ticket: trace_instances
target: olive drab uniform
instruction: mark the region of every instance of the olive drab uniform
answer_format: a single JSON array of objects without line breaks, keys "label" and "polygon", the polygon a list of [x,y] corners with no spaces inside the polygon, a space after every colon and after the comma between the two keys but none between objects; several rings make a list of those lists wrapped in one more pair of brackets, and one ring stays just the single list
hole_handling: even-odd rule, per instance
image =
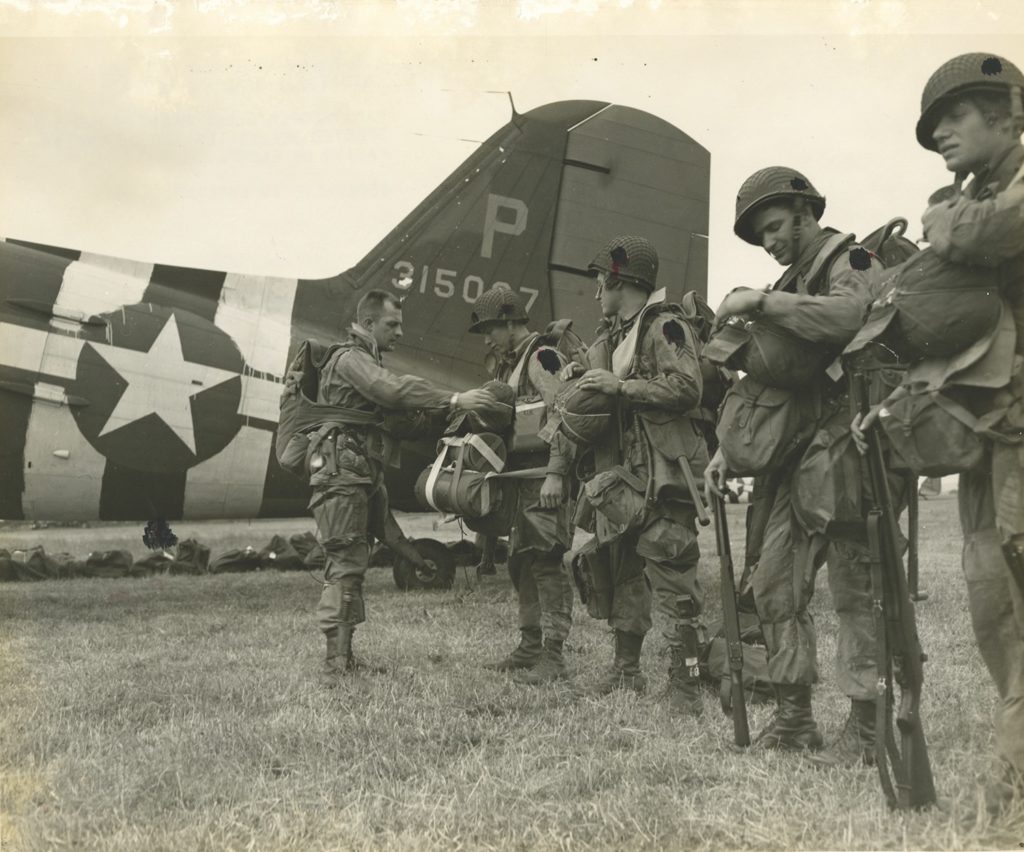
[{"label": "olive drab uniform", "polygon": [[[752,563],[750,583],[768,651],[768,674],[779,698],[779,713],[761,737],[763,746],[783,748],[821,748],[822,740],[811,711],[810,688],[817,680],[816,633],[809,607],[817,571],[827,554],[829,583],[839,621],[837,644],[837,675],[841,688],[853,701],[848,727],[856,723],[856,709],[866,711],[875,694],[875,646],[867,549],[861,544],[833,536],[831,540],[802,519],[796,499],[801,458],[797,456],[756,480],[748,536],[748,564]],[[820,345],[825,352],[838,354],[860,329],[866,307],[880,290],[881,264],[848,235],[823,227],[814,238],[798,246],[798,256],[773,286],[763,306],[772,323],[797,338]],[[801,173],[784,167],[769,167],[749,177],[738,195],[735,233],[750,244],[760,245],[749,224],[752,213],[765,203],[789,197],[805,197],[816,220],[824,213],[825,200]],[[851,408],[846,379],[836,361],[807,389],[816,421],[811,432],[849,435]],[[855,493],[850,502],[858,503],[867,478],[850,443],[854,469],[848,485]],[[896,504],[905,505],[904,477],[890,478]]]},{"label": "olive drab uniform", "polygon": [[[977,366],[958,363],[960,356],[913,371],[913,378],[972,394],[972,414],[997,419],[982,464],[959,477],[958,502],[964,541],[962,558],[971,618],[979,649],[1000,697],[996,723],[996,753],[1015,774],[1016,796],[1024,794],[1024,368],[1024,150],[1018,138],[962,191],[941,192],[922,217],[926,236],[934,250],[950,262],[998,268],[1004,307],[1014,321],[1001,323],[981,347],[993,351],[1012,346],[1013,359],[1001,358],[998,381]],[[967,54],[952,59],[935,71],[925,88],[917,134],[923,148],[937,150],[933,135],[940,111],[950,94],[978,89],[1003,91],[1010,97],[1011,111],[1020,116],[1024,76],[1013,64],[987,54]]]},{"label": "olive drab uniform", "polygon": [[[671,651],[670,684],[690,676],[687,664],[702,638],[703,593],[698,577],[699,554],[693,501],[681,466],[688,465],[695,476],[702,476],[709,457],[701,429],[686,415],[699,407],[702,390],[701,372],[693,331],[681,317],[680,307],[665,302],[665,290],[656,290],[639,313],[624,321],[606,321],[588,352],[588,367],[611,370],[622,381],[618,401],[618,426],[603,443],[595,447],[595,465],[597,474],[620,464],[647,487],[650,498],[638,524],[615,542],[618,559],[613,559],[612,598],[608,623],[616,630],[616,667],[641,689],[644,683],[638,669],[640,644],[652,625],[652,593],[665,620],[665,638]],[[596,513],[598,541],[613,541],[617,534],[603,515]],[[699,696],[690,696],[690,712],[699,712]],[[629,661],[631,644],[636,660]]]},{"label": "olive drab uniform", "polygon": [[[384,483],[384,469],[396,461],[397,444],[379,427],[360,425],[336,426],[324,435],[316,450],[325,463],[310,476],[313,493],[309,506],[316,522],[319,540],[325,552],[324,584],[317,612],[319,626],[328,641],[325,677],[352,667],[351,639],[355,626],[366,619],[361,585],[369,563],[371,537],[382,538],[388,511],[388,498]],[[444,409],[448,406],[450,394],[421,378],[396,374],[384,368],[373,337],[359,325],[352,324],[349,340],[338,348],[321,370],[318,402],[358,411],[382,414],[384,410]]]},{"label": "olive drab uniform", "polygon": [[[814,557],[815,543],[794,514],[792,499],[793,478],[798,462],[759,479],[755,500],[769,503],[759,558],[751,580],[769,651],[768,669],[772,683],[812,684],[817,680],[816,647],[813,623],[807,609],[814,585]],[[877,292],[881,265],[869,258],[867,268],[857,268],[850,262],[856,247],[849,244],[824,266],[818,281],[805,281],[803,276],[819,253],[828,250],[835,231],[825,228],[781,278],[772,295],[772,322],[798,337],[838,348],[850,341],[860,327],[863,310]],[[874,638],[866,548],[849,542],[833,541],[828,554],[830,586],[839,620],[837,674],[841,689],[852,698],[874,699]],[[824,374],[819,382],[819,429],[849,425],[850,404],[841,375],[837,381]]]},{"label": "olive drab uniform", "polygon": [[[517,507],[509,538],[509,569],[516,586],[519,600],[519,627],[525,638],[565,641],[571,625],[573,590],[562,556],[573,543],[569,500],[554,509],[543,508],[539,501],[542,479],[515,479]],[[532,333],[498,365],[495,379],[512,385],[516,392],[517,402],[542,400],[550,407],[561,385],[558,374],[567,361],[554,347],[538,344],[539,333]],[[555,434],[549,450],[511,453],[506,469],[511,471],[542,467],[563,477],[567,488],[573,461],[573,446],[560,434]]]}]

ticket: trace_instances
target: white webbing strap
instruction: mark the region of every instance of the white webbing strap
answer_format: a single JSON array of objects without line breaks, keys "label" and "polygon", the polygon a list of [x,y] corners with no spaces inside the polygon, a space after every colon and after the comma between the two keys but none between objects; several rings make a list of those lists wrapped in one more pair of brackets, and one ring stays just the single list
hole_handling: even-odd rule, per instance
[{"label": "white webbing strap", "polygon": [[666,298],[666,288],[660,288],[652,292],[629,332],[615,349],[612,355],[612,371],[618,378],[623,379],[628,375],[632,368],[640,328],[643,318],[643,313],[649,307],[664,302]]}]

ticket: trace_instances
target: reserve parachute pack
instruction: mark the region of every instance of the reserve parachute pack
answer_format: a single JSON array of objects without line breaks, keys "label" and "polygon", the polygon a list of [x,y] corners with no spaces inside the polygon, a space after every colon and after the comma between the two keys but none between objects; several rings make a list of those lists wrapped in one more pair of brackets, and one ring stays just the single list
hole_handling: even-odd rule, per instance
[{"label": "reserve parachute pack", "polygon": [[[677,304],[655,304],[646,309],[641,318],[641,326],[634,340],[639,343],[653,319],[664,313],[670,313],[691,328],[702,375],[703,392],[699,407],[688,415],[713,424],[716,412],[732,379],[730,372],[711,363],[702,354],[714,325],[714,313],[704,298],[694,291],[688,291]],[[554,411],[541,435],[549,441],[557,428],[575,444],[585,446],[597,442],[608,428],[616,408],[616,399],[607,394],[581,388],[575,380],[570,380],[557,396],[554,403]],[[587,367],[586,351],[582,350],[574,360],[582,366]]]},{"label": "reserve parachute pack", "polygon": [[351,425],[379,427],[384,423],[380,417],[373,413],[324,404],[316,402],[318,394],[321,371],[340,349],[347,348],[346,344],[326,345],[314,339],[307,339],[302,342],[286,373],[285,386],[280,399],[280,413],[275,450],[278,462],[283,469],[305,480],[308,474],[308,461],[314,441],[314,433],[322,433],[338,426]]},{"label": "reserve parachute pack", "polygon": [[[819,407],[815,386],[827,369],[832,376],[837,350],[798,338],[762,319],[749,322],[734,318],[717,332],[704,352],[711,362],[744,371],[746,375],[726,392],[716,434],[730,471],[738,475],[761,475],[781,467],[812,438]],[[838,257],[859,250],[885,264],[897,264],[918,252],[916,245],[904,237],[907,220],[895,217],[858,244],[850,234],[834,234],[823,246],[807,273],[808,293],[827,292],[827,274]]]}]

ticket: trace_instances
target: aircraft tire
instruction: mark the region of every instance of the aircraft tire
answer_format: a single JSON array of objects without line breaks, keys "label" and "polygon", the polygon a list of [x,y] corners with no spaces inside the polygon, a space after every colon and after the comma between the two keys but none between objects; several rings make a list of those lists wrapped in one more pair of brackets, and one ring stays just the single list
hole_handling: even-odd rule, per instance
[{"label": "aircraft tire", "polygon": [[403,591],[414,589],[430,589],[445,590],[450,589],[454,582],[456,565],[454,556],[446,546],[437,540],[426,538],[412,539],[413,545],[426,563],[426,566],[418,566],[397,555],[393,564],[393,575],[396,586]]}]

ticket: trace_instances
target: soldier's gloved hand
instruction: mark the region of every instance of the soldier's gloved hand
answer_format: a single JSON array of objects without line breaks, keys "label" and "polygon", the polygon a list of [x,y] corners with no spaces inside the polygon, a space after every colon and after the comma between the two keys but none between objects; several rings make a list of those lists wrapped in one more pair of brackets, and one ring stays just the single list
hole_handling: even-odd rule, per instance
[{"label": "soldier's gloved hand", "polygon": [[548,473],[545,477],[540,492],[540,504],[542,508],[549,509],[554,509],[561,505],[564,499],[564,479],[562,475],[554,473]]},{"label": "soldier's gloved hand", "polygon": [[557,378],[561,381],[568,381],[585,372],[585,368],[576,362],[568,362],[558,373]]},{"label": "soldier's gloved hand", "polygon": [[477,388],[455,394],[452,401],[452,409],[456,411],[480,411],[495,407],[498,403],[494,396],[487,390]]},{"label": "soldier's gloved hand", "polygon": [[726,463],[723,454],[719,448],[709,463],[704,472],[704,479],[707,492],[714,495],[717,499],[724,499],[725,484],[728,472]]},{"label": "soldier's gloved hand", "polygon": [[579,381],[578,386],[585,389],[602,393],[609,395],[617,395],[619,392],[619,379],[615,374],[607,370],[599,369],[592,369],[585,372]]}]

